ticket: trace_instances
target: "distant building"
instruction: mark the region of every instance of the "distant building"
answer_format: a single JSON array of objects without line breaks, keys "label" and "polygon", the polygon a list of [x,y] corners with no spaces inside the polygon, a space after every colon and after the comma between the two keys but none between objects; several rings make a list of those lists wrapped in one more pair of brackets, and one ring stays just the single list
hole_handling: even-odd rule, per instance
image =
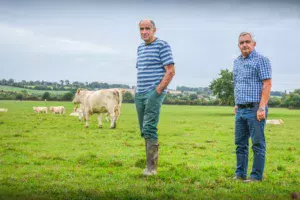
[{"label": "distant building", "polygon": [[168,91],[169,94],[181,95],[183,93],[181,91],[169,90]]}]

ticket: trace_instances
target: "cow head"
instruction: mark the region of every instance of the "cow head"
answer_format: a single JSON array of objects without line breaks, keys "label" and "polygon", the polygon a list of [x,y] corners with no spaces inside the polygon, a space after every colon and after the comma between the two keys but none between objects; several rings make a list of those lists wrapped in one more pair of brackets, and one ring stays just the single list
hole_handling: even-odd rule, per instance
[{"label": "cow head", "polygon": [[75,94],[74,98],[72,102],[75,104],[77,104],[81,103],[81,93],[82,93],[80,88],[78,88],[76,93]]}]

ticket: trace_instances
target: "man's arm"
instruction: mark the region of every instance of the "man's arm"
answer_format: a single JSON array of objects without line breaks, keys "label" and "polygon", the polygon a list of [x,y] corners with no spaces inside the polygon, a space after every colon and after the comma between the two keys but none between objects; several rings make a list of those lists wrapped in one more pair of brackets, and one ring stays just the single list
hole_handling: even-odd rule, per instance
[{"label": "man's arm", "polygon": [[156,88],[157,93],[160,94],[161,94],[164,89],[168,86],[172,79],[175,74],[175,69],[174,64],[169,64],[164,67],[166,71],[166,72],[162,80],[158,86]]},{"label": "man's arm", "polygon": [[[271,79],[265,79],[267,80],[263,80],[263,85],[261,98],[259,108],[261,108],[265,109],[266,106],[268,102],[270,96],[271,86],[272,88],[272,83]],[[265,111],[262,111],[258,110],[257,113],[257,117],[258,121],[265,119]]]}]

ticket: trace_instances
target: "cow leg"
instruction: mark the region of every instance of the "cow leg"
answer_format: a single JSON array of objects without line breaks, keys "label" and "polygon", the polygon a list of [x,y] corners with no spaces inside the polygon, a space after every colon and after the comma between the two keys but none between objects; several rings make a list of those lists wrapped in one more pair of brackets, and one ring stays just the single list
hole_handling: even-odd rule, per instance
[{"label": "cow leg", "polygon": [[89,122],[88,124],[89,120],[89,114],[86,113],[85,116],[86,125],[85,126],[87,129],[89,126]]},{"label": "cow leg", "polygon": [[111,123],[110,128],[116,128],[116,117],[114,112],[112,111],[108,112],[110,113]]},{"label": "cow leg", "polygon": [[106,121],[109,122],[110,121],[109,114],[110,113],[106,113],[105,115],[106,117]]},{"label": "cow leg", "polygon": [[99,128],[102,128],[102,114],[101,112],[98,116],[98,124]]},{"label": "cow leg", "polygon": [[119,106],[116,106],[114,110],[114,111],[116,118],[116,122],[120,114],[120,110]]},{"label": "cow leg", "polygon": [[79,113],[78,116],[78,120],[81,121],[82,121],[83,114],[81,113]]}]

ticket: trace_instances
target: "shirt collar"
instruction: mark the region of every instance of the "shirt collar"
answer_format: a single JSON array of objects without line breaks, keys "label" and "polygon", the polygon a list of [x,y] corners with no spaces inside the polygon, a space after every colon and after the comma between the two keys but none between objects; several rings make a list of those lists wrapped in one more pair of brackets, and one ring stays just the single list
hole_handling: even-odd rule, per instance
[{"label": "shirt collar", "polygon": [[257,53],[255,49],[253,49],[253,50],[247,57],[243,58],[241,54],[240,57],[239,55],[240,59],[248,59],[249,58],[250,59],[254,57]]},{"label": "shirt collar", "polygon": [[144,45],[146,46],[154,44],[155,42],[159,40],[159,38],[157,36],[154,41],[152,43],[148,44],[147,45],[144,41]]}]

